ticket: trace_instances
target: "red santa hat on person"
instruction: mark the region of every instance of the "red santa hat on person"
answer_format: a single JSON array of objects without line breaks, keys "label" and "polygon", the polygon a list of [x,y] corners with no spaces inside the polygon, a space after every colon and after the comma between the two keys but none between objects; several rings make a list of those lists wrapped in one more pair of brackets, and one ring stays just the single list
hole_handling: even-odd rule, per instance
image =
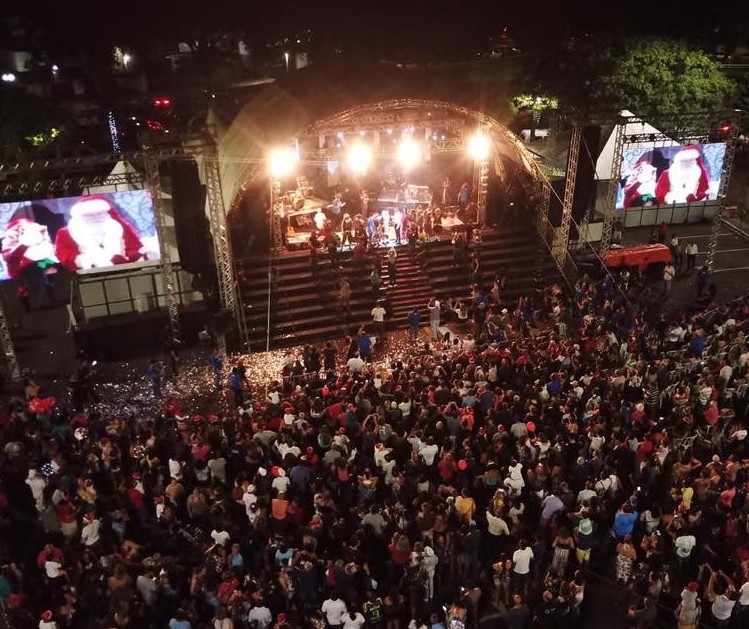
[{"label": "red santa hat on person", "polygon": [[659,204],[688,203],[707,199],[709,188],[709,177],[708,172],[704,164],[701,151],[699,145],[688,145],[679,149],[674,156],[672,163],[668,170],[664,171],[659,178],[656,187],[656,197]]}]

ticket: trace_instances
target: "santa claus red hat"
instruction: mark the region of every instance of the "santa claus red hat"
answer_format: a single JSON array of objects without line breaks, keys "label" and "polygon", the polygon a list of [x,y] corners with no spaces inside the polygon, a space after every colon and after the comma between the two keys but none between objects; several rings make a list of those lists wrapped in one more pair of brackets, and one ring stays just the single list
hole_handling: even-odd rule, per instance
[{"label": "santa claus red hat", "polygon": [[680,149],[674,156],[674,161],[678,161],[699,160],[701,157],[701,153],[700,149],[698,145],[687,145]]},{"label": "santa claus red hat", "polygon": [[30,219],[25,217],[21,217],[12,220],[8,223],[6,227],[6,231],[12,231],[17,228],[26,224],[31,224],[35,222]]},{"label": "santa claus red hat", "polygon": [[53,616],[53,612],[50,610],[44,610],[40,615],[40,619],[43,621],[48,622],[52,620]]},{"label": "santa claus red hat", "polygon": [[108,200],[103,197],[97,196],[93,196],[83,198],[72,206],[70,212],[72,218],[75,218],[83,216],[89,216],[102,213],[107,213],[111,212],[112,206]]}]

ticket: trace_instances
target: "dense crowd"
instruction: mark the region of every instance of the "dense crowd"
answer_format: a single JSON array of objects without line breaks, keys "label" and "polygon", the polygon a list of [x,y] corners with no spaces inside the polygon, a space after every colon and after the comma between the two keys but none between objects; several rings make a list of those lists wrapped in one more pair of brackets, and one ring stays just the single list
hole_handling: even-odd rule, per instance
[{"label": "dense crowd", "polygon": [[[584,278],[569,292],[556,286],[540,289],[509,312],[499,307],[494,290],[475,289],[471,309],[489,313],[471,335],[436,340],[423,328],[409,351],[397,356],[378,355],[354,368],[328,344],[311,369],[299,370],[259,391],[245,385],[253,375],[234,365],[227,383],[242,406],[231,412],[198,416],[170,397],[157,413],[128,420],[93,412],[74,414],[47,400],[29,380],[24,397],[8,400],[0,413],[3,449],[0,471],[0,596],[16,628],[209,628],[454,629],[507,625],[510,629],[575,627],[586,621],[589,587],[624,598],[627,623],[640,627],[749,624],[749,568],[746,421],[749,302],[744,300],[670,318],[652,317],[608,278],[600,283]],[[218,385],[224,383],[221,358],[211,361]],[[632,297],[641,287],[634,281],[626,287]]]}]

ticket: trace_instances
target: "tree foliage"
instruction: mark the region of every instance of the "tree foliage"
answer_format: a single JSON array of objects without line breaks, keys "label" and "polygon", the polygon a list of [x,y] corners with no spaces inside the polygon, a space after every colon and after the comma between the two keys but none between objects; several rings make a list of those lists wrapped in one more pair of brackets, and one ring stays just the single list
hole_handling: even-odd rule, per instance
[{"label": "tree foliage", "polygon": [[5,160],[13,160],[25,155],[41,155],[50,150],[51,146],[60,139],[61,125],[57,113],[38,97],[15,90],[0,90],[0,159]]},{"label": "tree foliage", "polygon": [[556,97],[550,96],[527,94],[520,94],[512,98],[512,103],[515,108],[519,110],[528,110],[534,112],[543,112],[549,110],[556,110],[559,106],[559,101]]},{"label": "tree foliage", "polygon": [[628,109],[634,113],[655,120],[684,113],[717,111],[730,105],[736,86],[722,71],[719,65],[701,51],[691,49],[682,43],[670,40],[655,39],[635,42],[630,45],[620,54],[611,57],[607,70],[600,75],[595,83],[593,95],[598,109],[613,111]]}]

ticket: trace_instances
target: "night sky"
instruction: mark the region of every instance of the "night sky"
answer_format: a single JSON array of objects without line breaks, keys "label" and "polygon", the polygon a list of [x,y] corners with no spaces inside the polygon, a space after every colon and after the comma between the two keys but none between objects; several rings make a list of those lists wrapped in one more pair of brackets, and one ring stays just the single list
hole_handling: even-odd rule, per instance
[{"label": "night sky", "polygon": [[[296,36],[312,29],[318,46],[331,47],[334,43],[347,54],[377,58],[435,60],[466,58],[486,48],[490,37],[498,35],[502,27],[508,27],[520,46],[527,49],[553,45],[571,35],[608,33],[627,37],[655,35],[678,36],[708,46],[749,40],[749,2],[696,2],[692,0],[638,0],[615,3],[611,0],[462,0],[451,2],[435,0],[118,0],[111,2],[72,0],[62,3],[44,0],[12,0],[3,4],[14,13],[30,16],[42,28],[51,48],[99,47],[119,42],[135,45],[150,45],[157,40],[186,39],[214,29],[231,29],[242,34],[256,50],[279,38]],[[730,4],[741,8],[728,11]]]}]

